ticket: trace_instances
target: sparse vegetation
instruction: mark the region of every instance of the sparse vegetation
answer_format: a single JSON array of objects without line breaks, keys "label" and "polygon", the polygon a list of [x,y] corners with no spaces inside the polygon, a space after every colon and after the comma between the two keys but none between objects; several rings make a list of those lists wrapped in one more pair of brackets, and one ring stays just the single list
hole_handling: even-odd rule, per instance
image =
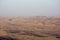
[{"label": "sparse vegetation", "polygon": [[44,16],[46,17],[42,16],[35,16],[31,17],[18,17],[12,18],[14,17],[10,18],[11,19],[4,17],[6,18],[1,18],[0,21],[0,40],[5,40],[3,39],[9,40],[13,39],[14,40],[60,40],[60,17],[48,17]]}]

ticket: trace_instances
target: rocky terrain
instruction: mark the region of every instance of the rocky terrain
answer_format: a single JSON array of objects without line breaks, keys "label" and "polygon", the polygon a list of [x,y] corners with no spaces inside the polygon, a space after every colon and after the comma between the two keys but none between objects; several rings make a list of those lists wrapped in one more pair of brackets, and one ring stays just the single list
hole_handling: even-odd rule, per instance
[{"label": "rocky terrain", "polygon": [[60,17],[56,17],[58,16],[54,17],[53,15],[53,17],[39,16],[24,16],[22,17],[0,17],[0,40],[60,40]]}]

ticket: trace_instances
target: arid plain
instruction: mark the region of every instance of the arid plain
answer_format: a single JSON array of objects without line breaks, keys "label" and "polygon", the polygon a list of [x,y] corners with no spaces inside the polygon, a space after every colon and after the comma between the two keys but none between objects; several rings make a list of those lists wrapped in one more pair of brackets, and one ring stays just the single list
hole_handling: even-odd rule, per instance
[{"label": "arid plain", "polygon": [[18,16],[20,17],[0,17],[0,40],[60,40],[60,17],[55,16],[55,18],[53,15],[53,17],[39,16],[22,16],[24,17]]}]

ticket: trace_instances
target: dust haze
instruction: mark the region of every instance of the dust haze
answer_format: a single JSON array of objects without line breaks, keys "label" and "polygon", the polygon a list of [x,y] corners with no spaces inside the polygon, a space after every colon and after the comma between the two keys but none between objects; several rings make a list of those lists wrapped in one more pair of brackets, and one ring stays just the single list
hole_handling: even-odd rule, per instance
[{"label": "dust haze", "polygon": [[0,0],[0,16],[60,16],[60,0]]}]

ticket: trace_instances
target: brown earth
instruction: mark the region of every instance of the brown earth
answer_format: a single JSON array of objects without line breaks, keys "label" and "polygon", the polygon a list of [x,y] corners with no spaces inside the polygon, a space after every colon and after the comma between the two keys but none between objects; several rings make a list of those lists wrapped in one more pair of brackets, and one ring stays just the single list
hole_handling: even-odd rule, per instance
[{"label": "brown earth", "polygon": [[0,40],[60,40],[60,17],[53,17],[39,16],[34,16],[26,17],[28,16],[24,17],[0,17]]}]

